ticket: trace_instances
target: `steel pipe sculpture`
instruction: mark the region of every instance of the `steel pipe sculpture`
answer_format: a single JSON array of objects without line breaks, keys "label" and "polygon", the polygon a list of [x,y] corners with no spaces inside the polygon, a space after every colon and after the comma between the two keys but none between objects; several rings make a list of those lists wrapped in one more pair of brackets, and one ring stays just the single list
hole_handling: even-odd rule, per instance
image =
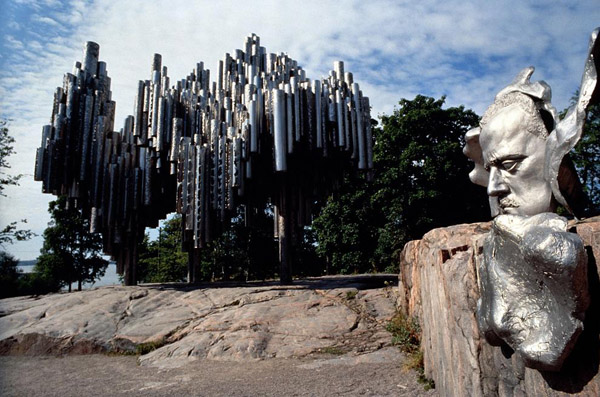
[{"label": "steel pipe sculpture", "polygon": [[128,116],[120,132],[113,131],[115,102],[111,101],[110,84],[105,63],[98,61],[99,45],[86,42],[83,64],[76,63],[73,73],[66,74],[62,88],[57,88],[50,125],[44,126],[36,160],[35,179],[43,182],[43,192],[68,196],[71,204],[80,209],[83,217],[89,217],[92,230],[103,233],[105,252],[115,258],[127,284],[135,284],[136,247],[146,227],[156,227],[159,220],[175,210],[183,215],[184,249],[190,252],[189,281],[197,280],[198,251],[219,234],[240,205],[245,207],[246,221],[251,222],[252,212],[272,201],[276,210],[276,234],[279,238],[282,282],[291,282],[290,236],[293,229],[310,223],[312,202],[330,193],[339,183],[345,169],[368,170],[372,168],[372,140],[369,102],[340,61],[323,80],[308,80],[299,64],[284,54],[268,54],[255,34],[247,38],[243,51],[239,49],[221,59],[216,81],[211,83],[209,70],[200,62],[186,78],[172,83],[159,55],[154,56],[149,80],[139,81],[133,115]]},{"label": "steel pipe sculpture", "polygon": [[600,65],[600,43],[597,30],[593,33],[578,99],[565,118],[559,121],[550,102],[551,88],[544,82],[529,82],[534,68],[525,68],[511,84],[502,90],[483,116],[479,127],[468,132],[465,154],[476,162],[470,177],[473,182],[487,187],[493,220],[492,228],[483,245],[483,255],[478,267],[481,296],[478,302],[477,316],[480,330],[490,344],[510,347],[526,366],[542,370],[557,371],[561,369],[583,329],[584,316],[590,302],[587,273],[587,256],[583,242],[577,234],[568,232],[568,220],[553,213],[559,203],[576,215],[581,205],[581,187],[568,153],[581,137],[588,107],[600,100],[600,87],[598,83],[598,69]]}]

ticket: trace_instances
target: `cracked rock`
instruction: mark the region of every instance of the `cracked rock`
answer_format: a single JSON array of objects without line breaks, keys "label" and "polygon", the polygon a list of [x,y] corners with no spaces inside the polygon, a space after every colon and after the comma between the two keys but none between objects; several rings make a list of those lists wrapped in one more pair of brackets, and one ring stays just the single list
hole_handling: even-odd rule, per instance
[{"label": "cracked rock", "polygon": [[23,297],[0,300],[0,313],[6,313],[0,319],[0,354],[36,354],[40,352],[66,354],[105,351],[135,351],[139,344],[154,346],[155,350],[138,358],[141,365],[176,368],[194,360],[245,361],[273,358],[303,357],[319,353],[322,348],[344,346],[344,352],[372,352],[390,345],[391,337],[384,327],[394,314],[395,294],[389,284],[391,276],[353,276],[349,277],[329,277],[296,281],[290,288],[269,283],[238,285],[220,285],[216,288],[170,285],[151,285],[132,287],[102,287],[80,292],[51,294],[41,298]]}]

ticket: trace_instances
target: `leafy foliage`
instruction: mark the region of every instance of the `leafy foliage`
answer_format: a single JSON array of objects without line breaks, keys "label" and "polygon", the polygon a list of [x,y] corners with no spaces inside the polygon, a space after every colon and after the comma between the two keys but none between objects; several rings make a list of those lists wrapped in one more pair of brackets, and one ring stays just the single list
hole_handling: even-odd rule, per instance
[{"label": "leafy foliage", "polygon": [[203,280],[263,280],[274,277],[278,264],[277,244],[273,238],[273,210],[268,207],[261,211],[257,211],[249,215],[249,224],[245,223],[241,213],[233,219],[231,226],[223,231],[221,235],[201,251],[201,271]]},{"label": "leafy foliage", "polygon": [[[17,185],[22,175],[10,175],[7,171],[10,167],[8,160],[10,155],[15,153],[13,145],[15,139],[9,135],[9,131],[7,125],[7,120],[0,118],[0,196],[6,197],[4,190],[5,186],[10,185]],[[11,244],[15,241],[22,241],[27,240],[36,235],[29,230],[23,229],[18,229],[18,221],[13,221],[0,230],[0,246],[7,243]],[[25,223],[27,222],[24,218],[20,222]]]},{"label": "leafy foliage", "polygon": [[61,287],[54,280],[50,280],[41,274],[35,272],[29,273],[23,273],[18,267],[19,261],[9,254],[5,252],[0,252],[0,298],[25,295],[37,295],[55,291]]},{"label": "leafy foliage", "polygon": [[[200,250],[200,279],[207,281],[218,280],[248,280],[273,278],[277,262],[277,254],[272,232],[273,222],[272,212],[266,211],[251,215],[252,221],[250,225],[245,225],[241,216],[235,217],[231,225],[205,247]],[[150,241],[148,234],[139,248],[140,256],[138,264],[138,280],[144,282],[177,282],[186,280],[188,268],[188,253],[182,251],[182,238],[181,215],[175,215],[166,222],[159,232],[158,239]]]},{"label": "leafy foliage", "polygon": [[7,185],[18,185],[18,182],[22,175],[11,175],[7,173],[7,169],[11,168],[8,162],[8,158],[10,155],[15,153],[13,145],[14,141],[15,141],[13,137],[9,135],[9,130],[7,126],[8,122],[6,119],[0,119],[0,196],[6,196],[4,192],[4,187]]},{"label": "leafy foliage", "polygon": [[19,262],[11,255],[5,252],[0,252],[0,298],[3,298],[18,295],[18,281],[20,273],[17,266]]},{"label": "leafy foliage", "polygon": [[[13,221],[4,227],[0,232],[0,245],[3,245],[7,243],[11,244],[15,241],[23,241],[28,240],[35,235],[34,233],[29,230],[23,229],[18,229],[18,221]],[[19,222],[23,223],[27,223],[27,219],[23,219]]]},{"label": "leafy foliage", "polygon": [[[580,178],[589,199],[586,214],[591,215],[600,214],[600,104],[594,104],[589,107],[585,127],[581,139],[571,152],[570,155],[577,169]],[[572,104],[577,99],[578,93],[572,98]],[[564,117],[566,110],[560,113]]]},{"label": "leafy foliage", "polygon": [[402,244],[409,240],[419,238],[432,228],[467,222],[477,221],[489,218],[488,202],[485,190],[471,183],[468,177],[472,165],[462,152],[465,133],[480,120],[475,113],[462,107],[443,108],[445,97],[438,100],[418,95],[413,101],[402,99],[392,115],[382,117],[383,128],[376,130],[376,144],[374,154],[377,190],[374,200],[386,215],[387,223],[399,228],[404,235],[391,239]]},{"label": "leafy foliage", "polygon": [[396,346],[405,353],[415,353],[420,350],[421,338],[421,329],[417,319],[405,316],[405,315],[399,312],[390,320],[385,329],[392,334],[392,344]]},{"label": "leafy foliage", "polygon": [[102,242],[100,234],[89,233],[89,221],[81,216],[78,210],[68,204],[66,197],[62,196],[55,201],[50,202],[49,209],[52,219],[48,227],[44,232],[44,244],[34,270],[47,282],[53,290],[57,290],[66,285],[70,290],[72,282],[78,282],[78,289],[80,291],[83,283],[91,283],[104,275],[108,262],[101,257]]},{"label": "leafy foliage", "polygon": [[377,246],[378,226],[380,214],[373,208],[371,200],[372,194],[372,188],[363,176],[347,175],[338,195],[330,197],[318,216],[313,221],[312,226],[316,234],[317,245],[316,250],[317,254],[326,259],[326,274],[348,274],[369,272],[377,268],[373,254]]},{"label": "leafy foliage", "polygon": [[[317,242],[316,232],[312,226],[306,226],[301,230],[296,230],[295,232],[298,236],[298,240],[297,245],[292,244],[292,254],[294,258],[294,262],[292,272],[294,276],[301,277],[309,277],[320,276],[324,274],[324,262],[316,252]],[[275,251],[273,251],[273,266],[279,266],[278,259],[277,246],[274,245]]]},{"label": "leafy foliage", "polygon": [[421,238],[430,229],[459,223],[485,220],[489,218],[489,208],[485,190],[471,183],[468,176],[472,166],[462,152],[465,133],[480,120],[475,113],[462,107],[443,108],[445,98],[437,100],[420,95],[411,100],[402,99],[392,115],[386,115],[381,118],[382,128],[375,128],[374,165],[374,180],[369,184],[363,176],[347,177],[339,195],[330,197],[320,214],[313,223],[317,236],[319,254],[325,257],[331,272],[351,273],[378,270],[397,272],[395,265],[398,253],[409,240]]},{"label": "leafy foliage", "polygon": [[408,355],[406,363],[406,368],[416,370],[418,375],[418,381],[423,384],[425,390],[429,390],[435,388],[435,382],[424,375],[424,366],[423,353],[421,347],[421,339],[422,331],[417,319],[412,317],[409,317],[398,311],[385,328],[392,334],[392,344]]},{"label": "leafy foliage", "polygon": [[164,223],[164,226],[159,229],[159,235],[156,240],[150,241],[148,234],[145,235],[144,240],[139,249],[138,274],[139,281],[146,282],[181,282],[186,280],[188,268],[188,258],[187,253],[181,251],[181,215],[176,215]]},{"label": "leafy foliage", "polygon": [[149,353],[160,348],[166,344],[167,343],[165,339],[161,337],[161,339],[153,341],[147,342],[143,342],[136,345],[136,354],[139,355],[144,355]]}]

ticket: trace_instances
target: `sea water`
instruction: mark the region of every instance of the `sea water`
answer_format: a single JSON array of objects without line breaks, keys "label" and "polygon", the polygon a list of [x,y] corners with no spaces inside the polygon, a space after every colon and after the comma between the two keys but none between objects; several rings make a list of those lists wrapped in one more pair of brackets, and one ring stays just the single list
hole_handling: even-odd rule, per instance
[{"label": "sea water", "polygon": [[[87,283],[83,284],[82,289],[87,289],[95,287],[111,285],[120,285],[121,283],[119,276],[116,271],[116,264],[112,261],[107,267],[104,276],[92,284]],[[25,273],[29,273],[33,271],[34,266],[25,266],[19,265],[18,268],[21,272]],[[72,289],[77,289],[77,284],[76,282],[72,284]],[[66,286],[64,289],[68,289]]]}]

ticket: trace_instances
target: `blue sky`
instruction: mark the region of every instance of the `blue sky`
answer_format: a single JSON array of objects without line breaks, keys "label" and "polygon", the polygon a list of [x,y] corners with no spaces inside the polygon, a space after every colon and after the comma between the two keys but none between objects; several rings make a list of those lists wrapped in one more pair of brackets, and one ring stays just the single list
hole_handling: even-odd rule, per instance
[{"label": "blue sky", "polygon": [[13,173],[24,174],[21,186],[6,188],[7,197],[0,197],[0,227],[14,220],[28,218],[28,227],[40,235],[31,241],[5,246],[6,250],[23,260],[36,258],[42,245],[41,235],[49,220],[47,204],[54,196],[41,194],[41,183],[34,182],[32,176],[36,148],[39,144],[42,126],[50,119],[53,90],[62,84],[62,76],[81,58],[83,43],[90,40],[100,44],[100,59],[106,62],[112,81],[113,98],[117,103],[115,127],[120,128],[126,115],[131,113],[138,79],[148,79],[153,52],[161,53],[172,80],[182,79],[201,60],[214,72],[224,53],[240,48],[248,34],[255,33],[261,37],[261,44],[271,52],[286,52],[303,66],[309,78],[318,78],[327,74],[336,60],[342,60],[371,101],[373,116],[391,113],[401,97],[411,99],[418,93],[438,98],[445,94],[447,106],[463,105],[481,114],[501,89],[525,66],[536,66],[533,80],[544,80],[552,86],[554,106],[560,111],[567,106],[580,81],[589,35],[600,23],[600,3],[596,0],[571,0],[429,1],[376,0],[366,1],[311,1],[257,0],[250,2],[220,0],[177,1],[0,0],[0,116],[11,119],[9,127],[17,153],[9,158]]}]

